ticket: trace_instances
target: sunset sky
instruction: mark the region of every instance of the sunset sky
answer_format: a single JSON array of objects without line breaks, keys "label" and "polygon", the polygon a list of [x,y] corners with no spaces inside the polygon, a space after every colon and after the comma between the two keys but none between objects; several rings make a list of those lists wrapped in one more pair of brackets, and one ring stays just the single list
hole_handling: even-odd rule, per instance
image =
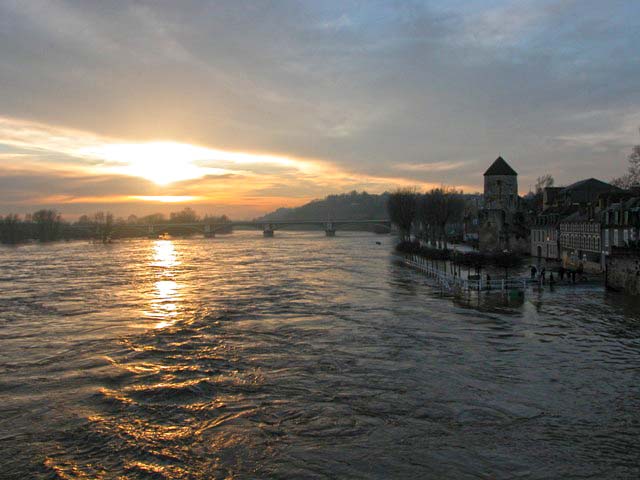
[{"label": "sunset sky", "polygon": [[471,191],[481,189],[483,171],[500,154],[518,171],[522,194],[543,174],[552,173],[560,185],[590,176],[607,180],[624,172],[630,147],[640,141],[640,1],[591,0],[289,1],[114,1],[0,0],[0,214],[28,212],[43,206],[58,208],[68,218],[106,208],[118,214],[176,210],[188,204],[201,213],[227,214],[235,218],[250,218],[276,208],[355,189],[380,192],[402,186],[452,185]]}]

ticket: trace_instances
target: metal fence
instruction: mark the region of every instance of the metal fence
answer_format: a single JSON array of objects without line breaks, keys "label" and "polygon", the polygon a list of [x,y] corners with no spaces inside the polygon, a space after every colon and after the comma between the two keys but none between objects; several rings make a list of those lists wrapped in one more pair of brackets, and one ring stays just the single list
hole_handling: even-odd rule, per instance
[{"label": "metal fence", "polygon": [[416,255],[404,256],[404,263],[407,265],[417,269],[435,279],[439,285],[448,290],[479,291],[492,291],[525,290],[530,280],[526,278],[511,278],[484,280],[482,278],[474,279],[466,279],[446,272],[431,265],[427,259]]}]

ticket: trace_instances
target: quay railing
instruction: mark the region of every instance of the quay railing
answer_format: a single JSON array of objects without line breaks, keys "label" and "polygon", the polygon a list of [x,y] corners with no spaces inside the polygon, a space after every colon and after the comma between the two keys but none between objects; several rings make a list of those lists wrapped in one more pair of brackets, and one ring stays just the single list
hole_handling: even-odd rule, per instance
[{"label": "quay railing", "polygon": [[404,258],[404,263],[409,266],[421,271],[437,281],[438,284],[450,291],[458,290],[467,291],[492,291],[526,290],[527,286],[531,281],[527,278],[518,278],[492,279],[488,281],[481,278],[475,279],[468,279],[453,275],[431,265],[427,259],[416,255],[409,255]]}]

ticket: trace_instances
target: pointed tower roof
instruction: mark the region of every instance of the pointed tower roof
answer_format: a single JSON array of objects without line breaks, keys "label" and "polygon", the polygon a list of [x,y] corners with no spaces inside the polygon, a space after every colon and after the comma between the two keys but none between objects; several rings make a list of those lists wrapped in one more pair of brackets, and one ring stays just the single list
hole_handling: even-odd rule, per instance
[{"label": "pointed tower roof", "polygon": [[484,174],[484,176],[493,176],[502,175],[513,176],[517,176],[517,173],[500,155],[487,170]]}]

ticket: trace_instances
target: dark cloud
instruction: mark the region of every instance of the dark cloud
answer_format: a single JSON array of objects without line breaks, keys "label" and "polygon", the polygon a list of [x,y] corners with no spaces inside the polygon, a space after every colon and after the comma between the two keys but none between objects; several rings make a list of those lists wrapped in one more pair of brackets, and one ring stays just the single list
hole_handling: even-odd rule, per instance
[{"label": "dark cloud", "polygon": [[[553,173],[561,183],[574,181],[577,174],[607,178],[623,171],[627,149],[637,138],[640,73],[640,4],[635,1],[566,0],[522,1],[319,1],[143,1],[129,2],[33,0],[28,2],[10,1],[0,3],[0,100],[5,115],[130,139],[168,139],[239,151],[262,151],[327,160],[353,173],[464,185],[480,185],[482,170],[500,153],[520,172],[523,188],[542,173]],[[464,168],[408,171],[402,164],[460,164]],[[95,188],[107,190],[122,180],[109,180]],[[287,188],[264,186],[265,191],[282,193]]]},{"label": "dark cloud", "polygon": [[18,203],[28,201],[32,199],[61,196],[70,199],[82,197],[104,197],[128,195],[158,195],[159,187],[148,181],[139,178],[117,175],[77,175],[67,172],[49,172],[22,170],[5,170],[0,168],[0,189],[3,203]]}]

